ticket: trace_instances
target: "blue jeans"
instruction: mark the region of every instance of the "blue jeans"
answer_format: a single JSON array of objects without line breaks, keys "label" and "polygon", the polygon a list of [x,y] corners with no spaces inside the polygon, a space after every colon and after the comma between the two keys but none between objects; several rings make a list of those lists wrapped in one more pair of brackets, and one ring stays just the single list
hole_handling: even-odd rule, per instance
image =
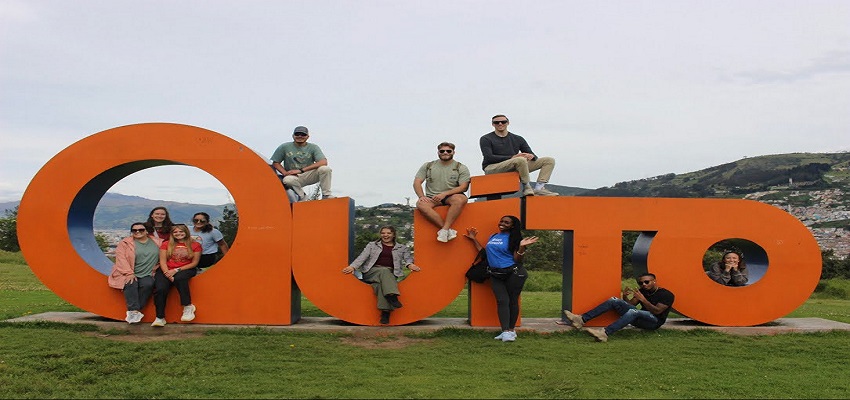
[{"label": "blue jeans", "polygon": [[581,319],[586,322],[601,315],[610,310],[615,310],[621,317],[604,329],[606,334],[610,335],[630,324],[638,328],[652,330],[658,328],[658,320],[655,315],[645,310],[640,310],[623,299],[615,297],[612,297],[607,300],[595,308],[583,314]]}]

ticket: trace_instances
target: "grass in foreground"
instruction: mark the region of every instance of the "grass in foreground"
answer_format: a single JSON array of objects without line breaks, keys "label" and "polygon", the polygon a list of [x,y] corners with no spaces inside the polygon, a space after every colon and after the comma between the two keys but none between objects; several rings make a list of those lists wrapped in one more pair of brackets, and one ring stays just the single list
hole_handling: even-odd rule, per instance
[{"label": "grass in foreground", "polygon": [[492,339],[492,332],[452,329],[412,336],[369,338],[321,333],[272,332],[265,329],[217,330],[195,339],[134,343],[69,328],[0,324],[0,398],[118,398],[302,398],[306,397],[357,398],[843,398],[849,397],[846,361],[850,355],[850,333],[792,334],[769,337],[735,337],[707,331],[621,331],[607,343],[597,343],[582,333],[569,331],[547,335],[521,333],[518,342],[507,344]]},{"label": "grass in foreground", "polygon": [[[361,337],[336,334],[284,332],[263,329],[213,330],[202,336],[167,340],[165,336],[144,336],[131,333],[100,331],[91,325],[48,323],[0,323],[0,398],[273,398],[290,397],[383,398],[848,398],[846,359],[850,358],[850,332],[745,337],[731,336],[705,330],[641,332],[633,329],[619,332],[607,343],[597,343],[581,332],[566,331],[545,335],[521,332],[518,342],[507,344],[492,339],[494,331],[447,329],[434,333],[407,336]],[[0,319],[33,313],[76,310],[41,285],[23,262],[0,252]],[[789,317],[821,317],[850,323],[850,301],[815,295]],[[529,290],[523,294],[524,316],[557,318],[561,293]],[[436,317],[466,317],[466,298],[464,294]],[[305,300],[304,314],[325,315]],[[842,288],[843,282],[825,282],[828,287]],[[561,279],[540,273],[537,279]]]}]

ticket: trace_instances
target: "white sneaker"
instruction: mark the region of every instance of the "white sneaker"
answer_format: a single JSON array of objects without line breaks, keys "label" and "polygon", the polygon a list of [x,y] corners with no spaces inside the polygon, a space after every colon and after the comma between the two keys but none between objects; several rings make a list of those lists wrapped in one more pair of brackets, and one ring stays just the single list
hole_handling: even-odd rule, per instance
[{"label": "white sneaker", "polygon": [[444,243],[448,241],[448,237],[449,231],[444,229],[440,229],[437,234],[437,240]]},{"label": "white sneaker", "polygon": [[457,237],[457,231],[453,229],[448,229],[447,237],[447,241],[453,240],[453,239]]},{"label": "white sneaker", "polygon": [[505,332],[502,332],[498,335],[495,337],[494,338],[494,339],[499,340],[501,340],[507,332],[508,331],[503,331]]},{"label": "white sneaker", "polygon": [[181,317],[181,321],[185,322],[189,322],[195,319],[195,313],[196,307],[191,304],[187,306],[184,306],[183,311],[183,313]]},{"label": "white sneaker", "polygon": [[129,323],[130,324],[132,324],[134,319],[134,315],[135,311],[127,311],[126,314],[125,321]]},{"label": "white sneaker", "polygon": [[503,333],[503,337],[500,339],[504,342],[511,342],[515,341],[517,337],[516,332],[508,331],[507,331]]},{"label": "white sneaker", "polygon": [[151,327],[164,327],[166,324],[166,320],[163,318],[156,318],[151,325]]},{"label": "white sneaker", "polygon": [[132,318],[128,321],[130,324],[139,323],[143,319],[144,315],[139,311],[131,311],[132,315],[129,317]]}]

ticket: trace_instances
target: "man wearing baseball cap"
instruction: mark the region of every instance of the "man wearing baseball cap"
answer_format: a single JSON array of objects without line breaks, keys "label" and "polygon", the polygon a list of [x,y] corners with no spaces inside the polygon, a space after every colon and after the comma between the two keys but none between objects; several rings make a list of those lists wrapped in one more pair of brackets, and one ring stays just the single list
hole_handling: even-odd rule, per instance
[{"label": "man wearing baseball cap", "polygon": [[322,195],[322,199],[333,198],[331,190],[332,170],[327,165],[327,159],[318,145],[306,142],[309,138],[309,129],[304,126],[297,126],[293,133],[293,142],[287,142],[280,145],[274,152],[271,158],[273,168],[283,176],[283,184],[288,188],[293,190],[299,197],[300,201],[306,201],[307,197],[302,188],[305,185],[319,183]]}]

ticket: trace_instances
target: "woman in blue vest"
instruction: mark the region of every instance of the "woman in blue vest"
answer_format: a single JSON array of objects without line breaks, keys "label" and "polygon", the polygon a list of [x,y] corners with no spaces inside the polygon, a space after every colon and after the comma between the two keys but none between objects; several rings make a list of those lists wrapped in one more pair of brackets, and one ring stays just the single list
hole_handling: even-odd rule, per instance
[{"label": "woman in blue vest", "polygon": [[516,216],[508,215],[501,218],[498,224],[498,232],[490,236],[485,246],[481,245],[477,239],[478,230],[474,227],[468,228],[465,236],[470,239],[477,250],[485,249],[487,257],[491,279],[492,289],[496,298],[498,316],[502,331],[495,339],[505,342],[515,341],[517,337],[515,327],[519,314],[519,298],[528,274],[522,264],[522,260],[528,246],[539,240],[535,235],[524,239],[521,234],[521,222]]}]

